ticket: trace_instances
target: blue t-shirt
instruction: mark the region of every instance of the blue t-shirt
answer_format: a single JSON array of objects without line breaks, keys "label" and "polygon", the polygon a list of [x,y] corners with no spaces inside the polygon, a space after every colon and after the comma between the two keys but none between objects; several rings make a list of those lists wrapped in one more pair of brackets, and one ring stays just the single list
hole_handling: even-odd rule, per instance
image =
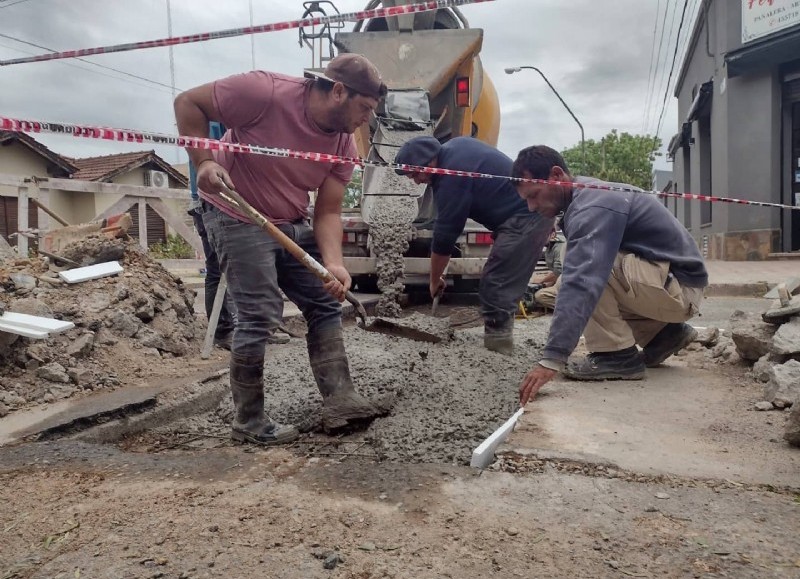
[{"label": "blue t-shirt", "polygon": [[[189,165],[190,193],[192,201],[199,204],[199,197],[197,185],[197,179],[196,170],[192,162],[190,160]],[[209,122],[209,133],[208,137],[212,139],[218,140],[223,136],[226,131],[225,126],[218,122]]]},{"label": "blue t-shirt", "polygon": [[[432,179],[433,197],[437,215],[433,231],[432,252],[443,255],[450,255],[459,235],[463,232],[467,219],[471,218],[493,232],[509,218],[515,215],[528,212],[527,204],[518,194],[510,180],[494,178],[477,178],[437,175]],[[507,176],[511,175],[513,160],[495,148],[471,137],[457,137],[443,144],[438,156],[438,164],[440,168]]]}]

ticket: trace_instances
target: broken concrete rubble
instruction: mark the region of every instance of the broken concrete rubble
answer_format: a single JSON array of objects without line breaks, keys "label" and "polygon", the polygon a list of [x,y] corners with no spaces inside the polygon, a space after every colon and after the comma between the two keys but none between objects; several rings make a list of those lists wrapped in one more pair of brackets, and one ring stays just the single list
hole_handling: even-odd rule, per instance
[{"label": "broken concrete rubble", "polygon": [[758,315],[737,310],[731,315],[732,331],[732,339],[736,346],[736,350],[740,357],[746,360],[755,361],[771,351],[772,339],[777,329],[775,325],[764,322]]},{"label": "broken concrete rubble", "polygon": [[791,406],[800,399],[800,362],[794,360],[790,360],[783,364],[775,365],[771,368],[770,375],[770,379],[767,383],[764,390],[764,400],[770,402],[777,408],[783,408]]},{"label": "broken concrete rubble", "polygon": [[[34,343],[26,338],[0,332],[0,394],[7,394],[0,400],[10,413],[36,403],[69,397],[83,390],[118,387],[121,375],[127,383],[132,376],[141,377],[153,372],[151,358],[163,351],[168,358],[185,355],[198,348],[203,331],[203,322],[194,316],[194,292],[141,251],[133,241],[110,240],[101,236],[86,238],[86,256],[88,261],[111,246],[124,248],[121,264],[125,272],[119,276],[87,281],[73,285],[41,282],[52,266],[48,260],[37,258],[7,261],[0,268],[0,306],[10,311],[74,322],[76,328]],[[80,240],[73,240],[67,248],[72,259],[83,263]],[[35,280],[35,287],[18,287],[11,277],[27,276]]]},{"label": "broken concrete rubble", "polygon": [[800,447],[800,404],[795,404],[792,409],[786,425],[784,437],[788,442],[794,446]]},{"label": "broken concrete rubble", "polygon": [[779,326],[773,337],[771,352],[780,355],[789,355],[800,354],[800,317],[794,316],[790,321]]}]

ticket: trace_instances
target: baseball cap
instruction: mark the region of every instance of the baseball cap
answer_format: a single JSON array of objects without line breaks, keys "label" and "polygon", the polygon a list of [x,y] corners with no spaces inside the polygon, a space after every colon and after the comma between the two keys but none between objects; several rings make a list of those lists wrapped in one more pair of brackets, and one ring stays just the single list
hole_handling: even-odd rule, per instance
[{"label": "baseball cap", "polygon": [[387,87],[383,82],[380,74],[376,67],[364,56],[353,53],[343,53],[330,60],[323,72],[305,71],[305,78],[318,78],[332,82],[339,82],[358,93],[378,99],[382,98],[387,93]]},{"label": "baseball cap", "polygon": [[[420,136],[412,139],[403,144],[399,150],[395,158],[395,163],[418,166],[426,166],[433,159],[438,156],[441,149],[441,144],[435,137],[429,136]],[[399,175],[404,175],[409,172],[399,169],[394,170]]]}]

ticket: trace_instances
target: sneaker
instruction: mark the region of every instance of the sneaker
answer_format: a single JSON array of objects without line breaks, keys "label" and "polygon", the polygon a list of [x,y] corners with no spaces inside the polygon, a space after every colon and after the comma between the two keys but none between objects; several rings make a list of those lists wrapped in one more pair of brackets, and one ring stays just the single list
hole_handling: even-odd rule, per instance
[{"label": "sneaker", "polygon": [[563,375],[574,380],[584,380],[588,381],[601,380],[639,380],[645,377],[645,365],[637,347],[633,346],[627,349],[611,352],[590,353],[581,363],[572,364],[566,368]]},{"label": "sneaker", "polygon": [[643,351],[644,363],[647,367],[655,367],[662,363],[671,356],[687,346],[696,339],[698,333],[696,329],[685,323],[669,323],[647,344]]}]

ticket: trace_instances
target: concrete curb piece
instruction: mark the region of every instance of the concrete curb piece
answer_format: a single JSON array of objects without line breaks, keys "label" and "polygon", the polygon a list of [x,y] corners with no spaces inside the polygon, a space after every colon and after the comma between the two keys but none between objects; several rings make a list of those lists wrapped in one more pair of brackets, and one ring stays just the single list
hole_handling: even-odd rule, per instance
[{"label": "concrete curb piece", "polygon": [[522,416],[524,409],[520,408],[517,412],[485,440],[473,451],[470,466],[474,468],[479,468],[483,469],[489,466],[494,458],[494,454],[497,448],[508,436],[513,431],[518,419]]}]

